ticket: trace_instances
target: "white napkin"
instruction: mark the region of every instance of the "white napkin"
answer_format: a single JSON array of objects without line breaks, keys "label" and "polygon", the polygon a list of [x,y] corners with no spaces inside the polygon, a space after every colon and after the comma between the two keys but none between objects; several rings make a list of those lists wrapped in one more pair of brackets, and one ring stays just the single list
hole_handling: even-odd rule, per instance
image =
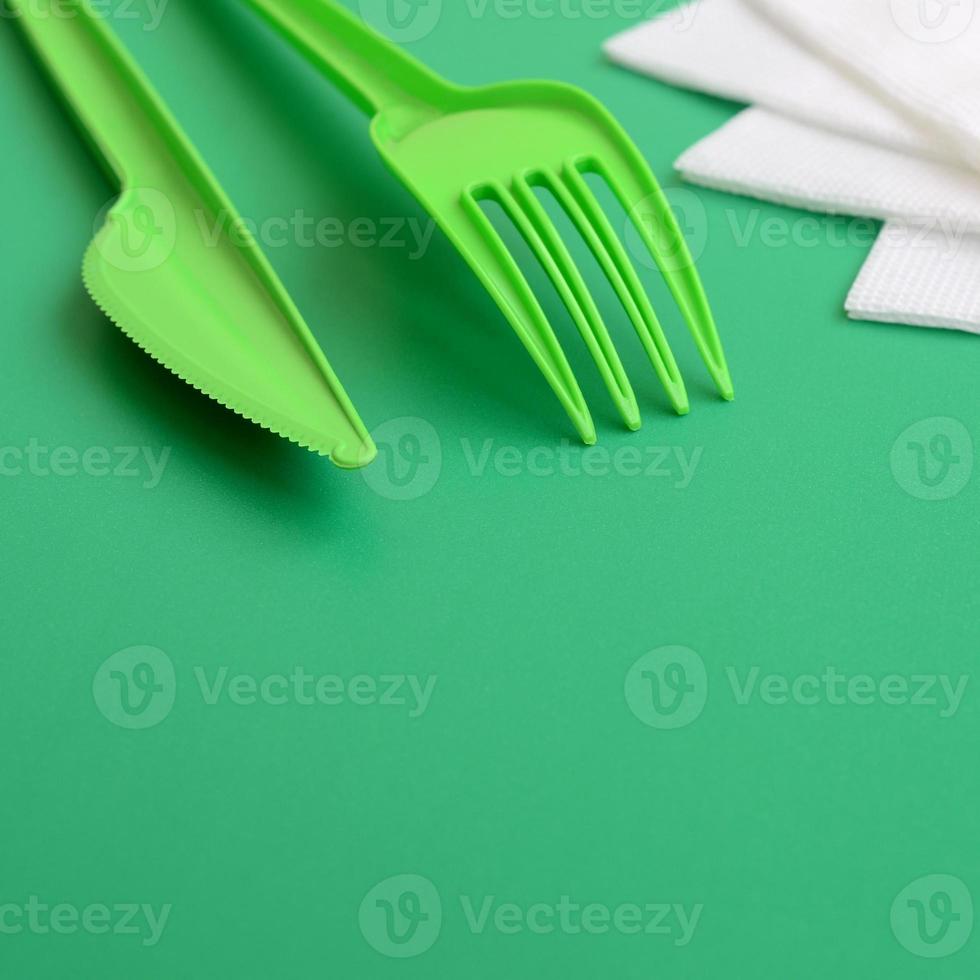
[{"label": "white napkin", "polygon": [[918,227],[893,222],[886,225],[847,300],[847,309],[853,318],[959,330],[980,334],[980,236],[967,236],[959,240]]},{"label": "white napkin", "polygon": [[904,219],[961,237],[968,232],[980,232],[980,176],[976,172],[823,130],[764,109],[753,107],[735,116],[731,121],[684,153],[675,166],[688,181],[726,191],[749,195],[784,204],[824,212],[866,216],[884,220]]},{"label": "white napkin", "polygon": [[961,158],[980,169],[980,21],[975,0],[773,0],[747,0],[751,6],[840,69],[866,81],[877,95],[954,149]]},{"label": "white napkin", "polygon": [[692,15],[685,18],[665,16],[644,23],[606,41],[604,52],[615,62],[670,83],[746,103],[754,103],[821,127],[870,139],[885,145],[931,155],[930,143],[923,133],[905,118],[796,43],[742,0],[689,0]]},{"label": "white napkin", "polygon": [[[907,16],[920,0],[825,0],[808,10],[804,0],[770,11],[783,0],[752,0],[761,13],[742,0],[698,0],[695,17],[660,18],[610,40],[605,49],[613,60],[672,82],[773,108],[793,118],[751,109],[684,155],[678,163],[686,177],[713,186],[814,209],[912,221],[915,235],[902,223],[886,228],[846,306],[853,317],[980,330],[980,284],[973,264],[980,245],[964,233],[977,227],[980,183],[959,165],[959,152],[972,146],[971,121],[942,142],[920,124],[921,105],[947,89],[949,76],[942,72],[916,89],[919,103],[909,112],[901,100],[886,103],[853,79],[874,78],[874,93],[896,72],[894,50],[906,52],[901,38],[862,59],[862,71],[849,78],[837,65],[861,47],[869,22],[881,30],[881,2]],[[766,19],[773,15],[827,60],[809,52]],[[957,80],[980,74],[966,65],[960,46],[953,73]],[[851,7],[868,8],[868,18],[855,27]],[[847,44],[832,45],[840,39],[828,23],[845,32]],[[916,290],[904,285],[914,271]],[[813,22],[820,26],[816,40],[809,30]],[[949,289],[949,283],[963,284],[959,291]],[[953,164],[936,163],[943,156]],[[933,280],[943,288],[928,288]]]}]

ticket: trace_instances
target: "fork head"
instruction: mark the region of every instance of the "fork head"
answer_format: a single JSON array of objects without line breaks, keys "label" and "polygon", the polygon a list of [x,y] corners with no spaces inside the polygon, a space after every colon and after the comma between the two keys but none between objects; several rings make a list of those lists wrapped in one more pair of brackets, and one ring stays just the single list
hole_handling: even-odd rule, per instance
[{"label": "fork head", "polygon": [[731,400],[733,389],[718,334],[694,264],[670,207],[642,155],[616,121],[598,101],[574,86],[547,82],[519,82],[474,89],[449,87],[439,109],[404,104],[381,111],[372,124],[372,137],[383,158],[439,224],[497,302],[560,399],[585,442],[595,442],[595,428],[581,392],[553,330],[521,270],[480,205],[491,199],[503,208],[549,276],[576,323],[627,426],[640,427],[638,404],[599,311],[567,248],[536,193],[541,188],[551,193],[577,228],[619,296],[678,414],[688,412],[685,388],[664,333],[621,240],[583,175],[593,172],[606,181],[626,211],[663,274],[722,397]]}]

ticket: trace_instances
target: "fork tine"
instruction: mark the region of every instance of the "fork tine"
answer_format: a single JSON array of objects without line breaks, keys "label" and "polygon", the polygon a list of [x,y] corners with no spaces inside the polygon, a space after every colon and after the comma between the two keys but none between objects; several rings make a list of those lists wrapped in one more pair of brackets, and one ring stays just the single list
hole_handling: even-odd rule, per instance
[{"label": "fork tine", "polygon": [[489,184],[472,191],[463,192],[461,204],[479,235],[478,241],[460,241],[458,235],[453,236],[475,272],[508,320],[556,394],[585,444],[594,445],[596,441],[595,426],[581,390],[557,338],[531,288],[505,243],[481,207],[475,194],[487,190],[494,196],[505,190],[498,185]]},{"label": "fork tine", "polygon": [[[734,390],[719,334],[699,275],[685,239],[673,211],[656,181],[641,157],[634,172],[625,170],[614,176],[611,169],[598,159],[589,160],[587,165],[608,183],[653,257],[682,313],[699,351],[722,397],[730,401],[734,399]],[[664,240],[659,241],[640,213],[641,206],[651,209],[652,223]]]},{"label": "fork tine", "polygon": [[560,178],[547,173],[541,175],[575,224],[609,279],[626,310],[676,412],[682,416],[689,412],[689,403],[683,380],[662,328],[633,265],[601,206],[577,169],[569,164]]},{"label": "fork tine", "polygon": [[635,431],[641,424],[640,411],[634,392],[592,295],[553,223],[524,177],[518,176],[513,181],[513,196],[504,189],[500,194],[499,202],[520,232],[551,280],[573,318],[626,425]]}]

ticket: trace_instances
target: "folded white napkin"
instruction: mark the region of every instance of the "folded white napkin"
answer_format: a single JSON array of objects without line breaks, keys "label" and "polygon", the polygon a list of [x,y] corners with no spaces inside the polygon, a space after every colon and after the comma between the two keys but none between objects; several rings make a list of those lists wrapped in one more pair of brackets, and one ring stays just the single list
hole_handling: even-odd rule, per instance
[{"label": "folded white napkin", "polygon": [[[930,128],[921,126],[921,105],[956,81],[980,76],[959,46],[951,74],[942,71],[916,88],[918,101],[910,111],[900,99],[891,101],[880,98],[881,78],[897,73],[894,51],[906,53],[901,37],[862,58],[862,71],[849,74],[838,65],[865,50],[870,23],[888,39],[891,29],[881,25],[882,4],[906,18],[892,23],[908,27],[910,15],[918,15],[919,0],[825,0],[809,9],[804,0],[771,11],[779,0],[698,0],[695,17],[657,19],[610,40],[605,50],[618,62],[675,83],[775,109],[779,114],[756,109],[747,111],[683,156],[677,165],[689,180],[811,209],[898,220],[896,227],[887,226],[846,306],[853,317],[980,330],[980,281],[974,264],[980,243],[966,233],[979,227],[980,182],[959,164],[972,144],[971,125],[943,129],[949,138],[938,141]],[[800,44],[768,20],[769,15],[793,31]],[[868,8],[864,20],[846,12],[853,7]],[[904,285],[914,270],[915,291]],[[816,39],[810,33],[811,21],[820,25]],[[837,29],[843,31],[848,43],[838,43]],[[964,284],[960,290],[950,290],[949,283]]]},{"label": "folded white napkin", "polygon": [[663,16],[644,23],[608,40],[603,51],[615,62],[676,85],[743,102],[764,106],[786,115],[829,129],[870,139],[885,145],[931,155],[930,140],[902,115],[842,76],[838,71],[799,45],[742,0],[689,0],[692,15],[686,18]]},{"label": "folded white napkin", "polygon": [[960,157],[980,169],[980,21],[975,0],[762,0],[748,0],[749,5],[841,70],[867,82],[875,94],[952,148]]},{"label": "folded white napkin", "polygon": [[823,130],[759,107],[744,111],[683,154],[675,165],[686,180],[721,190],[744,194],[811,210],[871,217],[884,220],[910,220],[921,226],[933,223],[934,230],[960,236],[968,232],[980,233],[980,176],[976,172]]},{"label": "folded white napkin", "polygon": [[847,309],[854,318],[980,333],[980,236],[968,236],[958,239],[920,227],[893,222],[886,225],[847,300]]}]

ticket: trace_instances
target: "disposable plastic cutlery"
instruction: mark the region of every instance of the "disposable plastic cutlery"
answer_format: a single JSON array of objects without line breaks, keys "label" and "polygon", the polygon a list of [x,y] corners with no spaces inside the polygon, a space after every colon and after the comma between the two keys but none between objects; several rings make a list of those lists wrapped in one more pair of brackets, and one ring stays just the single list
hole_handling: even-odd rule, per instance
[{"label": "disposable plastic cutlery", "polygon": [[595,428],[585,400],[557,338],[525,276],[481,204],[492,200],[502,207],[544,269],[569,310],[627,426],[640,427],[638,402],[593,297],[537,192],[551,192],[582,235],[621,300],[678,414],[690,409],[683,381],[659,322],[621,239],[585,177],[591,173],[606,181],[629,215],[665,278],[722,397],[733,399],[733,388],[720,341],[699,277],[672,211],[641,153],[603,106],[581,89],[554,82],[515,82],[468,89],[444,80],[348,12],[334,0],[247,0],[372,118],[371,135],[383,159],[433,216],[496,301],[556,393],[586,444],[595,441]]},{"label": "disposable plastic cutlery", "polygon": [[[365,465],[376,455],[374,444],[293,302],[214,178],[154,91],[88,0],[6,0],[46,67],[55,79],[121,191],[83,259],[83,281],[94,300],[128,336],[177,375],[235,412],[346,467]],[[224,229],[215,240],[201,231],[212,226]]]}]

